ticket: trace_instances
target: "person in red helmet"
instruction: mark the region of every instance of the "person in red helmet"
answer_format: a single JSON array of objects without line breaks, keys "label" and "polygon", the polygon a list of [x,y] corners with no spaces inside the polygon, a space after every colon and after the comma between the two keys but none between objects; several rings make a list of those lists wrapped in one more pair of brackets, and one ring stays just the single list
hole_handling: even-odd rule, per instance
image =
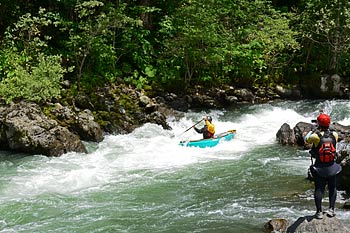
[{"label": "person in red helmet", "polygon": [[[314,197],[316,208],[316,212],[315,216],[318,220],[323,218],[322,205],[322,198],[324,194],[326,185],[328,186],[329,196],[329,208],[327,212],[327,216],[331,217],[335,216],[334,210],[336,199],[337,194],[336,185],[336,176],[341,170],[341,166],[335,162],[336,154],[336,144],[338,140],[338,135],[336,132],[329,130],[331,119],[329,115],[322,113],[317,117],[317,127],[313,130],[308,133],[304,138],[307,143],[312,143],[312,148],[310,151],[312,164],[310,168],[315,184]],[[313,163],[313,158],[315,159],[315,163]]]}]

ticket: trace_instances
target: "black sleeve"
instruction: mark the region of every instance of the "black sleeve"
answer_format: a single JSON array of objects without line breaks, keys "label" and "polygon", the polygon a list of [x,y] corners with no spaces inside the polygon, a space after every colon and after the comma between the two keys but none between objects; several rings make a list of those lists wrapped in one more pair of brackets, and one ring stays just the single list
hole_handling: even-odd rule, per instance
[{"label": "black sleeve", "polygon": [[194,128],[197,133],[203,133],[203,128],[199,129],[195,127]]}]

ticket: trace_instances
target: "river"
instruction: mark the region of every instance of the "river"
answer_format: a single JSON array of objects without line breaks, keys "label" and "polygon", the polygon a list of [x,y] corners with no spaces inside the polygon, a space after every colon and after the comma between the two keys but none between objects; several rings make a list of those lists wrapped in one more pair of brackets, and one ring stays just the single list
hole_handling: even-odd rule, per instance
[{"label": "river", "polygon": [[[126,232],[130,233],[161,232],[177,233],[183,232],[248,233],[263,232],[263,225],[269,220],[275,218],[283,218],[293,221],[300,217],[314,214],[313,184],[305,179],[310,160],[308,152],[295,147],[279,145],[276,141],[276,134],[282,124],[287,122],[292,128],[300,121],[309,122],[317,117],[320,108],[332,116],[332,120],[350,126],[350,102],[337,100],[329,101],[285,101],[266,104],[244,105],[232,109],[189,112],[181,119],[169,118],[169,123],[173,129],[168,131],[155,124],[147,124],[126,135],[109,135],[99,144],[87,143],[89,154],[67,153],[60,157],[28,156],[24,154],[12,154],[2,151],[0,157],[0,232]],[[213,148],[190,148],[178,146],[180,140],[202,138],[194,130],[184,131],[200,119],[204,115],[211,115],[218,133],[231,129],[237,129],[236,137],[232,141],[224,142]],[[350,218],[350,212],[342,209],[345,198],[342,192],[338,192],[336,216],[347,223]],[[323,199],[323,206],[327,208],[328,196]]]}]

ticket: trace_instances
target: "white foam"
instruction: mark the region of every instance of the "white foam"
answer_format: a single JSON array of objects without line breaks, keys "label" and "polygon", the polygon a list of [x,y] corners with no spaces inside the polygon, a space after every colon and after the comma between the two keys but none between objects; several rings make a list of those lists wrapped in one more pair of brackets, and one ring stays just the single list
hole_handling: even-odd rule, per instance
[{"label": "white foam", "polygon": [[[192,164],[205,162],[218,159],[233,160],[241,159],[249,151],[260,145],[275,144],[275,136],[277,131],[284,122],[288,123],[293,127],[298,121],[305,120],[304,117],[292,110],[275,107],[266,107],[249,114],[243,114],[231,120],[224,117],[227,112],[218,110],[207,113],[203,112],[196,113],[192,112],[186,113],[184,117],[178,121],[170,121],[169,123],[173,129],[168,131],[155,124],[147,124],[126,135],[114,135],[106,136],[103,142],[99,144],[96,150],[88,154],[69,153],[59,157],[48,158],[38,156],[39,160],[30,160],[26,166],[18,167],[16,173],[9,181],[1,195],[7,197],[26,196],[37,195],[43,193],[70,193],[91,188],[100,188],[111,182],[132,182],[140,178],[139,172],[144,170],[154,173],[161,171],[172,172]],[[231,129],[237,129],[237,135],[233,140],[221,143],[217,146],[212,148],[191,148],[179,146],[179,141],[185,138],[199,138],[203,137],[192,129],[184,133],[183,132],[204,116],[208,114],[212,115],[217,134]]]}]

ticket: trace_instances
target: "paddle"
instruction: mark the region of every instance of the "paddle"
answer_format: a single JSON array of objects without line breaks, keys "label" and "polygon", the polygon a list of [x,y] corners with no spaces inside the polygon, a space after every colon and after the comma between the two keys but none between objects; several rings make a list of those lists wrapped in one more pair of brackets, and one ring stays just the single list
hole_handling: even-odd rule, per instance
[{"label": "paddle", "polygon": [[204,120],[202,119],[190,127],[182,133],[178,136],[180,136],[191,129],[192,128]]}]

